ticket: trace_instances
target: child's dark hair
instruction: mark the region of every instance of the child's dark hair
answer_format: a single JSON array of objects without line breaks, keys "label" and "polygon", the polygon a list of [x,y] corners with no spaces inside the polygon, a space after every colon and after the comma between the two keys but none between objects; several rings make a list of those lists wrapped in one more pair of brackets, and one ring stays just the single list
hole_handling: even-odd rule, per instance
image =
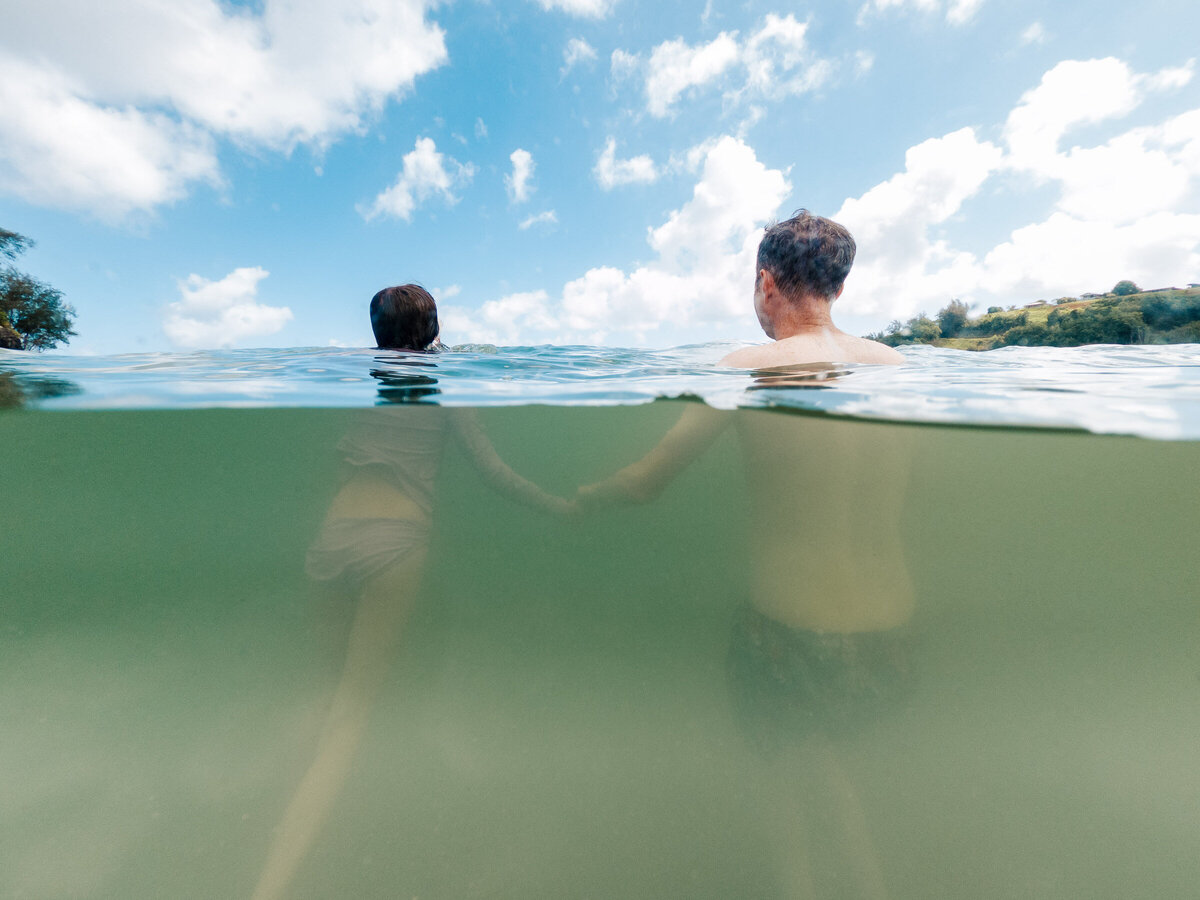
[{"label": "child's dark hair", "polygon": [[408,284],[383,289],[372,298],[370,306],[371,323],[378,348],[424,351],[436,343],[439,333],[439,325],[435,301],[428,291],[418,285]]}]

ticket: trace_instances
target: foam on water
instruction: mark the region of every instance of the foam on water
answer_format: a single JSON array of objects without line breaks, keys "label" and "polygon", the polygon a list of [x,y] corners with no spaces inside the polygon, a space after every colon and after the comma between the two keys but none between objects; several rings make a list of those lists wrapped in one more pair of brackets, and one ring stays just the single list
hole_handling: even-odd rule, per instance
[{"label": "foam on water", "polygon": [[1200,439],[1200,347],[1194,345],[1058,348],[1008,348],[982,353],[914,346],[902,349],[909,363],[903,367],[848,365],[753,373],[719,367],[716,362],[738,344],[720,342],[661,350],[625,349],[578,346],[508,347],[465,345],[435,356],[340,348],[306,348],[155,353],[97,357],[0,351],[0,378],[9,382],[0,399],[48,409],[115,409],[229,407],[356,407],[419,400],[447,405],[628,405],[690,394],[718,408],[777,407],[865,418],[982,426],[1049,427],[1177,440]]}]

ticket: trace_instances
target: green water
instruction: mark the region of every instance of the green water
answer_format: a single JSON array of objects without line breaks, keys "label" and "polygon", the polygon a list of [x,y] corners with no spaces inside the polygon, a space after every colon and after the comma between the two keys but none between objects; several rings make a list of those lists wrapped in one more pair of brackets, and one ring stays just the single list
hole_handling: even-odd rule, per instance
[{"label": "green water", "polygon": [[[562,521],[497,497],[459,449],[449,447],[437,480],[434,525],[423,584],[346,779],[289,886],[289,898],[793,897],[795,860],[807,855],[816,897],[868,896],[856,872],[868,857],[890,897],[1194,897],[1200,889],[1200,579],[1195,562],[1200,444],[1072,434],[874,424],[744,410],[729,429],[652,503]],[[0,417],[4,493],[0,524],[0,896],[17,898],[250,897],[284,812],[311,762],[342,667],[355,600],[318,588],[304,573],[305,554],[339,488],[337,443],[366,412],[345,410],[203,410],[134,412],[13,412]],[[860,807],[867,844],[841,836],[839,790],[799,792],[748,741],[731,710],[725,663],[732,624],[751,594],[764,535],[793,534],[798,545],[891,501],[897,468],[910,471],[895,525],[915,597],[912,691],[888,714],[826,745]],[[502,458],[550,491],[566,494],[641,457],[677,418],[684,403],[661,402],[637,408],[486,408],[477,415]],[[756,501],[753,485],[772,464],[743,449],[762,428],[814,458],[789,456],[779,504]]]}]

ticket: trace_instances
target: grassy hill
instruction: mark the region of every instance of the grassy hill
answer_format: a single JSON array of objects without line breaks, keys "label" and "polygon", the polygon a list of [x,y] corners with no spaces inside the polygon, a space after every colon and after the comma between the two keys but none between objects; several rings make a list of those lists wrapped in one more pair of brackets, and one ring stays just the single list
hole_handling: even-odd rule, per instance
[{"label": "grassy hill", "polygon": [[868,336],[893,346],[912,343],[927,343],[942,347],[969,350],[986,350],[1004,346],[1077,346],[1096,343],[1136,344],[1200,342],[1200,286],[1119,294],[1089,295],[1081,298],[1064,297],[1052,302],[1043,301],[1006,309],[994,307],[981,317],[969,318],[965,304],[955,300],[932,318],[922,313],[905,323],[895,322],[884,332]]}]

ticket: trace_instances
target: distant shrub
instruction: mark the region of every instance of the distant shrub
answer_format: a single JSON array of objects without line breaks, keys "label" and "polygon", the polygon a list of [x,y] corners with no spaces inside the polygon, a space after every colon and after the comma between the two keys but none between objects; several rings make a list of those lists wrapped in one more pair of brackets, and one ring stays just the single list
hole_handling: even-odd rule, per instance
[{"label": "distant shrub", "polygon": [[973,336],[989,336],[1002,333],[1012,328],[1026,324],[1028,320],[1028,314],[1025,310],[1014,314],[1005,314],[1004,310],[996,308],[996,313],[990,313],[973,323],[964,331]]},{"label": "distant shrub", "polygon": [[960,300],[954,299],[937,313],[937,322],[941,337],[953,337],[960,333],[967,322],[969,310],[967,304]]},{"label": "distant shrub", "polygon": [[1145,300],[1141,307],[1145,322],[1148,326],[1161,330],[1170,330],[1193,321],[1200,320],[1200,295],[1192,294],[1172,297],[1168,295],[1155,295]]},{"label": "distant shrub", "polygon": [[1111,293],[1118,296],[1126,296],[1140,292],[1140,288],[1133,282],[1129,280],[1121,280],[1113,288]]},{"label": "distant shrub", "polygon": [[925,343],[931,343],[943,335],[941,329],[937,322],[922,313],[907,324],[914,342]]},{"label": "distant shrub", "polygon": [[1039,346],[1048,345],[1049,329],[1044,325],[1035,323],[1021,325],[1010,329],[1002,336],[1001,343],[1007,346],[1015,345],[1020,346]]}]

